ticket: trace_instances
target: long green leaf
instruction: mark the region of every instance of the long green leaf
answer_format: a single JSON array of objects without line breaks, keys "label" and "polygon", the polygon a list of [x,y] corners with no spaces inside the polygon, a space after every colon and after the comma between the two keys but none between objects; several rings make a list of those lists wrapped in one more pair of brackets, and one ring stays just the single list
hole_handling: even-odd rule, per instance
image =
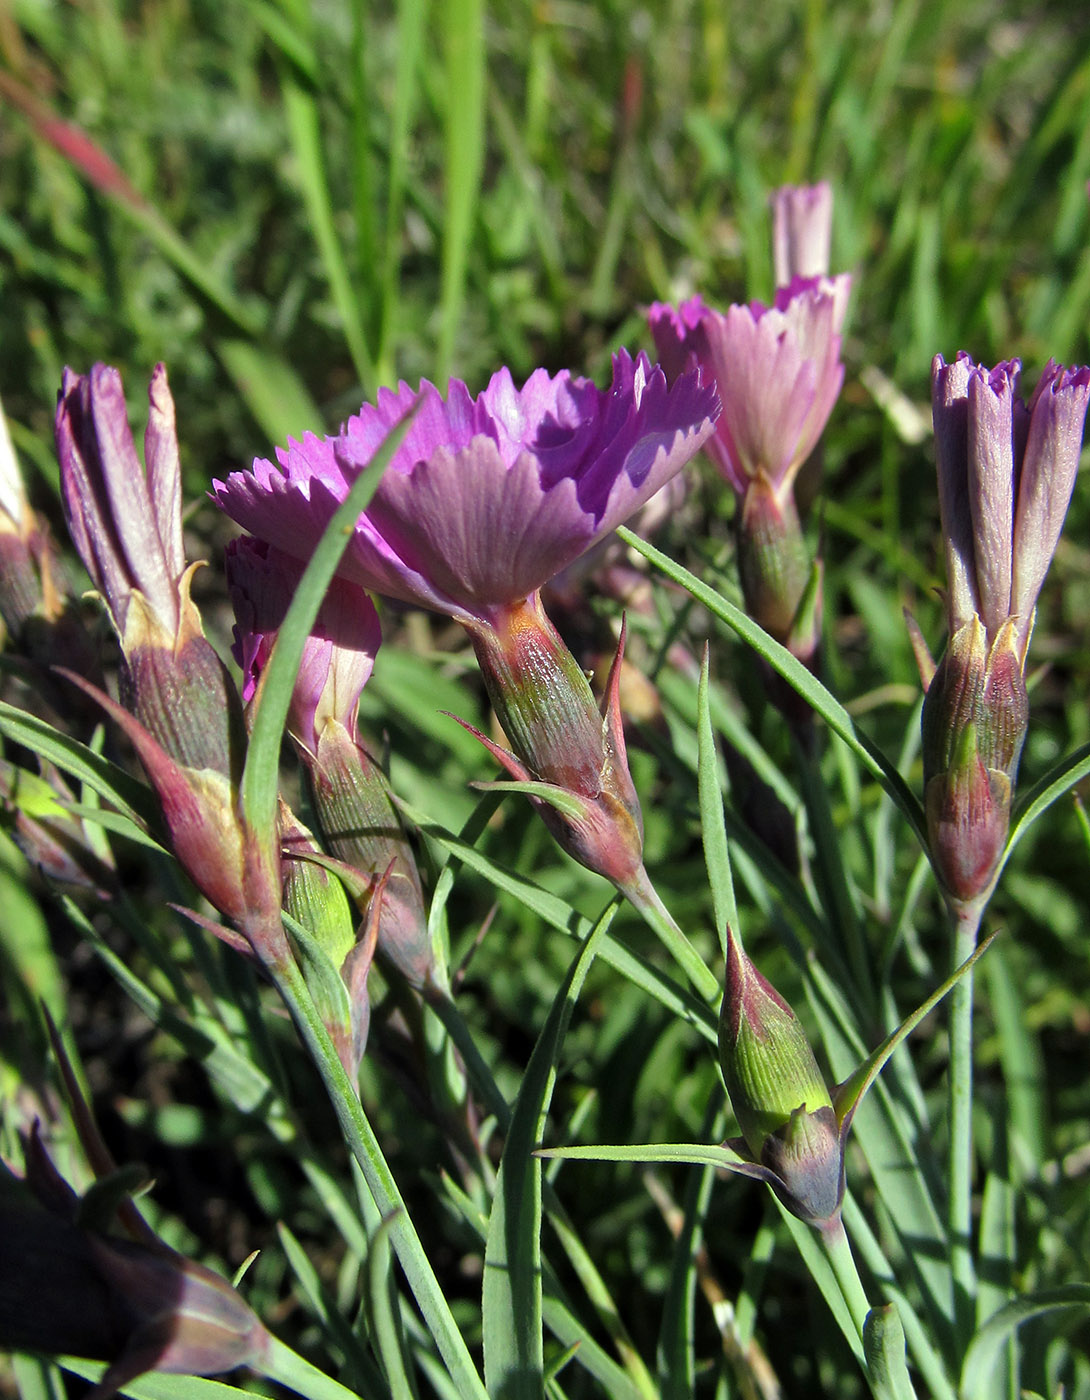
[{"label": "long green leaf", "polygon": [[738,917],[720,784],[718,757],[712,727],[709,703],[709,653],[706,646],[702,662],[698,692],[698,791],[701,820],[701,830],[717,933],[725,959],[726,955],[726,939],[725,932],[727,925],[740,935]]},{"label": "long green leaf", "polygon": [[441,386],[445,386],[450,374],[464,300],[469,251],[474,235],[485,142],[485,66],[484,0],[448,0],[443,7],[446,68],[446,107],[444,118],[445,205],[443,231],[437,377]]},{"label": "long green leaf", "polygon": [[279,752],[294,685],[306,644],[322,601],[350,539],[355,522],[374,494],[384,471],[408,429],[415,407],[390,430],[373,458],[353,484],[328,525],[300,581],[273,648],[256,706],[241,787],[244,812],[251,826],[259,832],[272,829],[276,819],[276,804],[279,781]]},{"label": "long green leaf", "polygon": [[1090,744],[1085,744],[1056,765],[1018,800],[1015,808],[1010,835],[1000,868],[1004,865],[1015,847],[1029,828],[1054,802],[1090,773]]},{"label": "long green leaf", "polygon": [[528,1064],[514,1108],[501,1161],[488,1227],[482,1304],[486,1387],[491,1395],[510,1400],[539,1400],[544,1382],[541,1279],[541,1161],[532,1153],[543,1131],[556,1078],[556,1068],[571,1014],[598,946],[617,911],[616,900],[606,910],[575,957],[556,996]]},{"label": "long green leaf", "polygon": [[365,339],[363,313],[351,279],[337,232],[322,143],[320,116],[315,91],[300,82],[292,71],[285,68],[282,83],[283,98],[310,229],[318,247],[331,293],[340,318],[342,331],[362,387],[364,398],[369,397],[377,387],[372,358]]},{"label": "long green leaf", "polygon": [[883,787],[904,814],[922,843],[926,845],[926,827],[922,806],[888,758],[864,736],[858,732],[849,714],[828,690],[785,648],[777,642],[742,611],[687,570],[625,527],[617,531],[620,538],[687,591],[730,628],[778,672],[848,746],[862,765]]},{"label": "long green leaf", "polygon": [[978,1331],[966,1353],[961,1379],[960,1393],[964,1400],[988,1400],[996,1393],[990,1387],[994,1366],[1007,1339],[1025,1322],[1035,1317],[1058,1312],[1090,1312],[1090,1284],[1079,1283],[1025,1294],[1002,1308]]},{"label": "long green leaf", "polygon": [[55,729],[44,721],[4,702],[0,702],[0,734],[26,747],[86,784],[101,797],[134,821],[153,821],[154,808],[149,789],[85,745]]},{"label": "long green leaf", "polygon": [[[438,842],[471,869],[481,874],[499,889],[512,894],[553,928],[583,941],[589,933],[591,924],[563,900],[495,862],[411,804],[400,801],[399,807],[422,834]],[[717,1021],[710,1009],[669,977],[608,934],[602,939],[599,956],[675,1014],[692,1023],[702,1035],[713,1043],[717,1041]]]}]

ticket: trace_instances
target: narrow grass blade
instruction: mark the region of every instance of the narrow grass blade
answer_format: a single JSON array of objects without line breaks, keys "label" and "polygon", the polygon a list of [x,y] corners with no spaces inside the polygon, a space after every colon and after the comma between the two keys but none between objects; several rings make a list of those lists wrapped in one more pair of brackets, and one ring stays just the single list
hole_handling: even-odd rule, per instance
[{"label": "narrow grass blade", "polygon": [[1026,831],[1050,806],[1090,772],[1090,744],[1082,746],[1062,760],[1020,798],[1016,804],[1010,835],[1000,870]]},{"label": "narrow grass blade", "polygon": [[278,1221],[277,1228],[280,1243],[297,1284],[310,1310],[319,1321],[326,1335],[344,1355],[356,1386],[377,1400],[389,1394],[374,1364],[364,1352],[352,1328],[329,1297],[314,1266],[299,1241],[283,1221]]},{"label": "narrow grass blade", "polygon": [[882,786],[902,811],[922,843],[926,845],[926,826],[921,805],[890,760],[857,730],[849,714],[835,698],[801,663],[738,608],[687,570],[625,527],[617,531],[620,538],[691,594],[772,666],[848,746],[863,766]]},{"label": "narrow grass blade", "polygon": [[334,303],[341,321],[341,329],[350,352],[365,398],[372,396],[376,386],[373,361],[365,339],[363,313],[350,276],[336,228],[322,142],[320,118],[316,94],[299,82],[293,73],[285,70],[282,82],[284,103],[310,228],[318,248]]},{"label": "narrow grass blade", "polygon": [[[598,1381],[611,1400],[658,1400],[653,1386],[639,1386],[603,1349],[574,1314],[550,1265],[545,1261],[543,1265],[543,1320],[559,1344],[567,1348],[577,1347],[576,1356],[579,1365]],[[446,1192],[468,1225],[484,1241],[488,1222],[478,1206],[448,1178],[443,1181]]]},{"label": "narrow grass blade", "polygon": [[[670,1278],[663,1304],[657,1351],[661,1400],[689,1400],[694,1391],[696,1350],[695,1327],[695,1302],[698,1277],[698,1257],[702,1244],[702,1232],[715,1180],[715,1169],[705,1168],[687,1174],[683,1213],[669,1207],[669,1215],[681,1214],[671,1258]],[[723,1137],[725,1118],[721,1097],[716,1095],[706,1112],[700,1135],[713,1140]]]},{"label": "narrow grass blade", "polygon": [[1079,1283],[1024,1294],[996,1312],[977,1333],[967,1351],[961,1377],[960,1394],[963,1400],[993,1400],[995,1392],[992,1386],[993,1371],[1001,1350],[1009,1336],[1027,1320],[1051,1313],[1090,1312],[1090,1284]]},{"label": "narrow grass blade", "polygon": [[393,1400],[418,1400],[412,1383],[404,1334],[401,1326],[392,1263],[392,1252],[389,1236],[389,1226],[384,1222],[377,1229],[372,1240],[367,1262],[368,1287],[370,1300],[370,1316],[373,1342],[389,1382],[388,1391]]},{"label": "narrow grass blade", "polygon": [[[411,804],[400,802],[399,807],[422,834],[438,842],[471,869],[483,875],[499,889],[513,895],[552,927],[570,936],[584,940],[591,929],[589,921],[576,913],[565,901],[493,861]],[[693,1024],[703,1036],[714,1044],[717,1039],[717,1022],[710,1009],[678,984],[609,935],[604,935],[598,955],[676,1015]]]},{"label": "narrow grass blade", "polygon": [[717,932],[724,958],[726,954],[725,928],[729,926],[740,933],[719,777],[718,755],[713,734],[709,704],[709,654],[706,646],[703,657],[698,692],[698,788],[702,836]]},{"label": "narrow grass blade", "polygon": [[530,1059],[514,1109],[499,1170],[487,1236],[482,1304],[486,1387],[491,1394],[510,1400],[539,1400],[544,1380],[541,1281],[541,1160],[532,1153],[544,1127],[556,1077],[556,1068],[571,1014],[600,941],[616,914],[616,901],[604,913],[577,954],[559,990]]},{"label": "narrow grass blade", "polygon": [[280,746],[292,694],[306,642],[324,596],[349,541],[354,524],[373,496],[383,473],[413,419],[414,409],[404,416],[386,436],[371,462],[360,474],[332,518],[301,579],[274,646],[255,711],[241,787],[244,815],[256,831],[271,830],[276,820]]},{"label": "narrow grass blade", "polygon": [[296,372],[284,359],[250,339],[220,337],[215,342],[215,351],[257,424],[273,443],[285,443],[289,437],[301,437],[306,430],[319,431],[323,420],[322,413]]},{"label": "narrow grass blade", "polygon": [[154,807],[149,789],[85,745],[55,729],[45,722],[0,701],[0,734],[25,747],[78,779],[134,822],[154,823]]},{"label": "narrow grass blade", "polygon": [[485,45],[483,0],[448,0],[443,8],[446,69],[446,100],[444,142],[445,194],[441,275],[440,312],[436,376],[441,389],[449,379],[464,301],[469,254],[477,218],[477,204],[484,157],[485,133]]},{"label": "narrow grass blade", "polygon": [[382,257],[382,275],[378,343],[376,358],[380,383],[386,383],[392,376],[394,357],[392,346],[399,320],[400,252],[402,236],[402,222],[409,166],[411,133],[418,100],[419,74],[425,62],[424,42],[430,10],[429,0],[397,0],[397,54],[395,63],[393,104],[390,114],[385,245]]}]

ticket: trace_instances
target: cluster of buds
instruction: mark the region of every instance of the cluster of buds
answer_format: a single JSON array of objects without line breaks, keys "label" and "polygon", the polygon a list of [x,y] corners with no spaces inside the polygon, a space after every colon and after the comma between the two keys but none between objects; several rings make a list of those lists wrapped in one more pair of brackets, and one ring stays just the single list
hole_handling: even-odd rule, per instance
[{"label": "cluster of buds", "polygon": [[1027,406],[1018,395],[1019,361],[1004,362],[989,372],[961,352],[950,366],[937,356],[931,372],[940,502],[947,568],[947,645],[936,670],[914,624],[912,630],[926,693],[923,715],[925,805],[932,860],[950,902],[964,907],[988,895],[1007,839],[1013,789],[1028,722],[1028,701],[1024,673],[1038,595],[1055,549],[1074,485],[1090,391],[1090,369],[1048,365]]},{"label": "cluster of buds", "polygon": [[841,338],[850,287],[848,275],[827,276],[832,201],[828,186],[780,190],[774,198],[774,245],[778,286],[772,304],[733,305],[723,313],[709,308],[698,295],[677,307],[656,303],[650,310],[650,326],[666,372],[672,376],[695,364],[718,389],[723,411],[706,449],[737,498],[736,528],[740,576],[747,612],[804,663],[813,664],[821,636],[822,567],[805,542],[796,495],[798,474],[815,449],[840,390],[844,372],[840,360]]},{"label": "cluster of buds", "polygon": [[[164,368],[157,367],[149,389],[150,410],[141,464],[129,427],[121,382],[116,371],[98,364],[86,377],[66,372],[55,418],[63,501],[71,538],[103,600],[120,642],[120,703],[75,674],[63,672],[112,716],[131,740],[156,792],[169,841],[183,868],[228,926],[197,918],[233,946],[253,955],[275,978],[293,958],[302,970],[345,1067],[354,1078],[367,1039],[367,975],[375,949],[416,988],[446,986],[431,949],[419,876],[383,775],[356,737],[355,710],[379,642],[378,621],[370,601],[358,586],[338,580],[326,599],[296,680],[289,723],[307,774],[323,840],[321,849],[285,807],[281,822],[259,832],[249,820],[240,792],[248,747],[244,702],[252,700],[302,570],[297,562],[246,541],[229,558],[230,581],[239,617],[238,654],[247,682],[242,695],[206,636],[189,590],[195,567],[185,560],[181,523],[181,476],[173,405]],[[333,866],[338,868],[359,906],[354,916]],[[282,915],[283,908],[296,920],[297,936],[288,940]]]}]

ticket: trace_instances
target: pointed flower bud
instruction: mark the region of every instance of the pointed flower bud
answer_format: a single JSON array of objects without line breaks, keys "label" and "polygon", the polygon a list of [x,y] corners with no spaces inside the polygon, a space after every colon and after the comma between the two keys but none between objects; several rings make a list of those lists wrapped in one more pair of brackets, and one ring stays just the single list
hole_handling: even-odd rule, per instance
[{"label": "pointed flower bud", "polygon": [[223,663],[203,635],[200,618],[188,592],[193,568],[185,566],[181,529],[181,480],[173,404],[163,367],[158,365],[149,388],[150,410],[145,437],[145,466],[139,461],[130,431],[120,377],[116,370],[97,364],[87,377],[65,372],[55,423],[66,521],[73,541],[106,604],[122,649],[121,706],[70,672],[62,672],[106,709],[131,739],[157,793],[174,852],[202,894],[243,933],[245,942],[269,965],[289,956],[280,921],[280,875],[276,832],[254,832],[242,812],[239,789],[245,756],[245,732],[240,698]]},{"label": "pointed flower bud", "polygon": [[941,515],[947,562],[947,648],[927,688],[923,717],[924,782],[931,854],[951,900],[964,904],[987,894],[1006,841],[1012,795],[1029,718],[1024,673],[1037,597],[1057,542],[1074,485],[1090,391],[1090,368],[1066,370],[1050,362],[1027,407],[1017,393],[1021,367],[1015,359],[987,371],[962,351],[950,366],[938,355],[932,365],[932,392]]},{"label": "pointed flower bud", "polygon": [[148,1370],[209,1376],[245,1364],[263,1364],[272,1339],[233,1287],[206,1267],[173,1251],[160,1241],[126,1239],[89,1224],[82,1203],[49,1161],[36,1133],[27,1148],[27,1174],[25,1182],[0,1165],[0,1224],[11,1258],[19,1260],[19,1271],[7,1270],[0,1286],[0,1348],[85,1356],[111,1363],[90,1396],[105,1400]]},{"label": "pointed flower bud", "polygon": [[608,680],[602,713],[596,703],[586,676],[548,619],[537,594],[495,614],[493,625],[472,628],[471,637],[488,693],[513,753],[479,736],[517,782],[523,784],[559,845],[578,862],[610,880],[625,893],[634,890],[642,874],[642,814],[628,768],[620,706],[619,689],[624,642],[623,634]]},{"label": "pointed flower bud", "polygon": [[[312,635],[307,640],[289,711],[290,730],[301,759],[325,851],[364,877],[366,892],[359,911],[366,915],[384,875],[381,911],[378,917],[379,956],[417,988],[444,981],[429,936],[422,889],[413,853],[382,771],[357,738],[357,711],[360,694],[371,672],[382,635],[376,612],[364,589],[344,579],[335,579],[321,606]],[[230,544],[227,555],[228,580],[236,616],[235,652],[244,672],[244,698],[253,697],[304,566],[299,561],[260,540],[242,539]]]},{"label": "pointed flower bud", "polygon": [[181,478],[174,409],[164,366],[156,366],[149,389],[150,412],[144,439],[145,465],[140,462],[128,423],[122,383],[117,370],[98,363],[86,377],[65,370],[55,423],[65,517],[71,538],[108,609],[122,646],[122,701],[171,756],[184,765],[239,777],[244,740],[240,706],[228,673],[204,635],[199,614],[189,595],[193,566],[186,567],[181,531]]},{"label": "pointed flower bud", "polygon": [[729,929],[726,984],[719,1025],[720,1061],[728,1094],[743,1135],[742,1144],[754,1166],[792,1213],[811,1224],[824,1224],[838,1217],[844,1190],[843,1142],[832,1099],[803,1028],[790,1007],[750,961]]},{"label": "pointed flower bud", "polygon": [[786,286],[796,278],[824,277],[829,275],[833,204],[832,190],[828,182],[823,181],[811,186],[784,186],[774,191],[770,198],[773,215],[773,255],[775,282],[778,287]]}]

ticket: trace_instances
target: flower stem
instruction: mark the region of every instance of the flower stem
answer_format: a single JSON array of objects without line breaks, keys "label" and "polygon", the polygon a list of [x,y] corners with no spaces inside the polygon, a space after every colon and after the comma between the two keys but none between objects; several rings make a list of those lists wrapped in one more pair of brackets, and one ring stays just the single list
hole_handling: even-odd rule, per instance
[{"label": "flower stem", "polygon": [[820,1230],[819,1237],[862,1344],[865,1322],[870,1308],[842,1221],[838,1216],[835,1222]]},{"label": "flower stem", "polygon": [[917,1400],[908,1370],[904,1352],[904,1336],[897,1324],[897,1348],[883,1348],[879,1342],[876,1352],[868,1344],[868,1322],[872,1328],[881,1326],[883,1310],[872,1311],[862,1284],[842,1220],[839,1215],[834,1222],[821,1229],[820,1236],[825,1253],[859,1336],[868,1383],[876,1400]]},{"label": "flower stem", "polygon": [[707,966],[700,955],[669,913],[641,865],[633,882],[621,890],[661,940],[668,951],[687,976],[700,997],[708,1003],[715,1003],[722,994],[722,987],[719,980]]},{"label": "flower stem", "polygon": [[[972,1104],[973,1065],[972,1061],[973,973],[970,969],[956,985],[950,995],[948,1106],[949,1137],[948,1196],[948,1218],[955,1313],[959,1333],[967,1341],[973,1330],[976,1280],[972,1248],[971,1198],[973,1161]],[[955,909],[954,967],[960,966],[973,952],[976,946],[983,906],[981,901]]]},{"label": "flower stem", "polygon": [[[388,1223],[389,1237],[411,1289],[458,1392],[467,1400],[487,1400],[487,1394],[405,1205],[364,1109],[339,1059],[297,967],[293,962],[275,967],[276,984],[317,1067],[338,1118],[346,1142],[361,1170],[377,1207]],[[332,1394],[320,1400],[334,1400]]]}]

